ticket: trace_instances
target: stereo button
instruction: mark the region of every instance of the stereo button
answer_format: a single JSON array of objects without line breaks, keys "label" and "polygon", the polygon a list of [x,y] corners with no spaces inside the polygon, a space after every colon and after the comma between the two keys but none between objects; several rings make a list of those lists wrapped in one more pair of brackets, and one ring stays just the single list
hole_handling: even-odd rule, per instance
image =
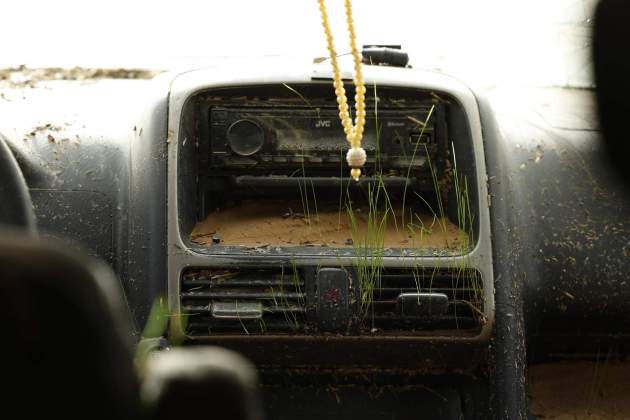
[{"label": "stereo button", "polygon": [[243,156],[249,156],[258,152],[262,147],[264,143],[264,132],[254,121],[244,119],[235,122],[228,128],[227,135],[228,142],[232,150],[237,154]]}]

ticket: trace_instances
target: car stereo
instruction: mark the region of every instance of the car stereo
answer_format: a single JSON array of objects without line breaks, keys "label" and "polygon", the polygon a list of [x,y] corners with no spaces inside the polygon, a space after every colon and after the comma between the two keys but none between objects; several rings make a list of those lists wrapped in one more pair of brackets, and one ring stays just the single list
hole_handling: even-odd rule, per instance
[{"label": "car stereo", "polygon": [[448,146],[447,102],[430,96],[392,88],[381,88],[366,98],[366,123],[362,145],[367,154],[366,164],[362,171],[364,175],[358,183],[350,182],[345,154],[349,146],[339,119],[334,91],[319,85],[274,87],[258,86],[240,90],[236,94],[228,88],[202,96],[198,106],[198,135],[199,213],[200,218],[227,202],[258,197],[284,196],[296,194],[305,182],[321,197],[337,194],[340,188],[355,190],[378,183],[387,187],[387,192],[392,196],[425,192],[429,198],[436,189],[436,184],[447,185],[449,173]]},{"label": "car stereo", "polygon": [[[306,164],[315,171],[312,175],[317,175],[320,170],[327,174],[332,168],[337,176],[348,146],[336,109],[310,109],[305,107],[285,108],[213,107],[210,111],[210,165],[213,169],[229,173],[236,169],[241,174],[250,170],[254,173],[282,174],[291,175]],[[439,123],[441,115],[434,119],[429,118],[429,114],[435,112],[429,106],[399,109],[368,110],[363,146],[368,155],[367,164],[379,163],[380,167],[390,170],[427,169],[427,158],[435,159],[443,133]]]}]

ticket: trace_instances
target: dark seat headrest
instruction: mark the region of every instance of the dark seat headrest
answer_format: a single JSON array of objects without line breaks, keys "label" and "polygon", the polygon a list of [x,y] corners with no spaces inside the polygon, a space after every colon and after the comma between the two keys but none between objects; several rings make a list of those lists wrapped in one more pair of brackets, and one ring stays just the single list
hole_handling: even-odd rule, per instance
[{"label": "dark seat headrest", "polygon": [[0,347],[0,361],[4,386],[3,410],[7,413],[19,413],[21,418],[32,418],[43,413],[64,418],[117,419],[131,418],[137,405],[137,383],[133,369],[131,350],[131,331],[127,307],[122,295],[119,282],[108,267],[97,261],[65,251],[60,244],[44,244],[24,234],[1,232],[0,238],[0,327],[3,332],[3,343]]},{"label": "dark seat headrest", "polygon": [[147,360],[145,376],[142,385],[142,399],[147,407],[151,407],[154,419],[193,418],[209,418],[239,420],[259,420],[263,417],[255,370],[249,362],[241,356],[229,350],[213,347],[175,348],[171,351],[156,353]]}]

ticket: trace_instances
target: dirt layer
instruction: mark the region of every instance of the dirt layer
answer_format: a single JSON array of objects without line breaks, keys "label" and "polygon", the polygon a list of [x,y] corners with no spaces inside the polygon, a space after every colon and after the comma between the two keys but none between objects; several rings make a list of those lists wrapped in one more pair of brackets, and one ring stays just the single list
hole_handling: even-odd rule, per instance
[{"label": "dirt layer", "polygon": [[105,79],[150,79],[160,72],[143,69],[130,69],[118,68],[114,69],[100,68],[84,68],[80,67],[68,68],[29,68],[25,66],[20,66],[13,68],[8,68],[0,69],[0,87],[18,88],[33,87],[37,87],[38,82],[59,80],[83,81]]},{"label": "dirt layer", "polygon": [[630,363],[610,362],[568,362],[560,363],[534,365],[529,367],[529,405],[531,413],[540,419],[575,420],[630,419]]},{"label": "dirt layer", "polygon": [[[268,245],[273,246],[314,246],[349,247],[365,244],[368,230],[368,212],[362,208],[355,208],[356,229],[351,228],[352,224],[346,209],[339,210],[339,206],[328,205],[323,208],[304,210],[300,204],[266,200],[261,202],[247,201],[235,207],[218,210],[209,214],[206,219],[197,224],[191,234],[192,241],[202,245],[229,245],[255,247]],[[399,213],[394,223],[394,217],[388,217],[382,231],[381,239],[385,248],[459,249],[466,244],[466,234],[447,219],[439,219],[430,214],[408,213],[405,218],[414,221],[403,227]],[[367,243],[372,244],[376,241],[368,238]],[[382,216],[377,218],[380,223]]]}]

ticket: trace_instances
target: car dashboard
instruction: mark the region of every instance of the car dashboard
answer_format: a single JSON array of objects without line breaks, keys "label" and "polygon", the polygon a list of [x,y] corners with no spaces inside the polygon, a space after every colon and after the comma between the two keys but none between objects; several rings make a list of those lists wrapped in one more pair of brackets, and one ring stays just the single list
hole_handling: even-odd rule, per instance
[{"label": "car dashboard", "polygon": [[[45,82],[37,89],[4,89],[0,101],[0,130],[29,188],[40,236],[57,238],[109,263],[118,275],[135,322],[132,334],[138,342],[157,302],[167,302],[171,329],[163,333],[169,345],[216,345],[237,350],[258,366],[271,413],[300,412],[300,405],[312,397],[309,389],[334,389],[358,407],[363,401],[348,388],[386,382],[398,390],[402,402],[412,386],[444,414],[447,406],[474,419],[473,413],[526,413],[526,364],[599,352],[606,345],[625,350],[629,292],[623,287],[629,263],[623,255],[630,239],[629,200],[619,181],[610,174],[602,157],[591,92],[562,89],[529,90],[472,89],[461,81],[437,72],[382,66],[365,66],[367,121],[364,143],[368,158],[360,181],[351,180],[345,158],[347,147],[339,121],[328,65],[274,60],[250,66],[226,65],[160,74],[151,80]],[[336,413],[343,404],[327,406],[332,392],[322,404]],[[447,397],[439,399],[422,387],[428,387]],[[350,94],[350,72],[342,73]]]},{"label": "car dashboard", "polygon": [[[368,104],[367,141],[376,144],[376,122],[379,118],[379,149],[368,144],[367,175],[357,184],[350,182],[345,162],[339,157],[344,147],[325,70],[319,70],[278,77],[259,68],[260,80],[224,80],[208,71],[191,72],[174,81],[169,110],[169,131],[172,135],[169,158],[169,281],[170,306],[188,315],[189,327],[195,339],[220,343],[245,341],[242,351],[262,337],[269,351],[253,351],[249,356],[255,358],[271,353],[281,363],[283,354],[269,348],[272,337],[283,343],[308,340],[308,346],[349,341],[395,346],[403,336],[406,348],[408,340],[487,341],[493,320],[492,278],[488,210],[477,198],[486,196],[478,117],[470,91],[453,81],[433,74],[435,85],[411,83],[413,72],[390,70],[366,74],[380,105]],[[461,159],[459,177],[476,190],[469,195],[472,243],[447,247],[440,243],[424,247],[418,233],[404,234],[407,243],[389,242],[389,237],[401,236],[393,226],[383,227],[382,242],[372,250],[365,237],[373,234],[367,226],[344,227],[348,205],[365,212],[382,204],[369,201],[368,196],[388,196],[387,210],[393,215],[388,221],[375,210],[368,216],[386,226],[399,217],[404,199],[409,214],[399,229],[409,233],[402,225],[409,224],[423,193],[429,201],[436,197],[427,159],[434,159],[435,178],[445,178],[448,152],[457,149]],[[289,229],[286,236],[304,236],[290,244],[276,236],[249,241],[240,230],[260,231],[271,222],[275,230]],[[243,139],[236,134],[242,124],[251,124],[262,139],[256,152],[243,153]],[[330,214],[347,239],[333,243],[320,243]],[[428,144],[415,145],[408,140],[422,129],[416,121],[424,121],[432,108],[437,116],[423,132]],[[426,301],[404,311],[399,307],[404,296]],[[303,232],[296,231],[290,211],[313,214],[299,217]],[[456,208],[450,215],[437,215],[444,223],[457,224]],[[363,352],[358,352],[350,363],[359,363]],[[251,212],[270,216],[252,220]],[[374,286],[368,286],[370,278],[377,278]],[[290,357],[298,362],[300,352]],[[301,363],[316,361],[313,356]],[[241,207],[254,204],[244,212]]]}]

